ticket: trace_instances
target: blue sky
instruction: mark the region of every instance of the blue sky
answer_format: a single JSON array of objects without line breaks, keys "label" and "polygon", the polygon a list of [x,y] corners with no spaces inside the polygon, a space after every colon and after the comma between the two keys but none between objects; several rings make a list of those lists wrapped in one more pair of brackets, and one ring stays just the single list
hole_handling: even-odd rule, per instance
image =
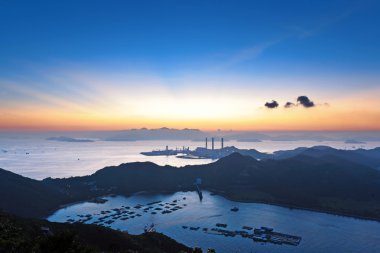
[{"label": "blue sky", "polygon": [[[0,63],[4,73],[16,73],[30,64],[50,65],[65,62],[72,62],[103,67],[114,64],[163,71],[167,73],[202,70],[207,66],[221,65],[231,60],[233,64],[221,67],[223,71],[267,72],[278,71],[331,71],[378,71],[380,66],[380,32],[379,2],[373,1],[61,1],[1,1],[0,6],[0,29],[1,33],[0,48]],[[255,47],[262,47],[259,53],[234,61],[236,55]],[[216,67],[211,70],[220,70]]]},{"label": "blue sky", "polygon": [[[2,112],[9,115],[17,111],[17,104],[45,106],[55,105],[64,110],[69,109],[64,106],[75,104],[79,107],[93,106],[93,100],[80,102],[93,82],[97,88],[91,96],[101,96],[106,87],[116,91],[121,86],[124,93],[135,94],[137,87],[145,87],[146,91],[158,89],[163,92],[165,98],[174,98],[197,92],[188,87],[203,87],[211,97],[217,87],[224,87],[225,94],[244,94],[247,87],[247,92],[253,92],[252,99],[257,101],[250,106],[262,105],[267,100],[276,99],[283,103],[300,95],[307,95],[319,100],[320,103],[331,103],[340,92],[347,96],[340,98],[346,102],[359,90],[370,94],[379,87],[380,55],[380,2],[372,0],[356,1],[332,1],[0,1],[0,89],[1,105],[10,109]],[[141,119],[148,116],[140,111],[131,114]],[[236,95],[237,100],[242,100],[244,95]],[[140,90],[136,96],[143,96],[144,91]],[[129,105],[134,108],[138,105]]]}]

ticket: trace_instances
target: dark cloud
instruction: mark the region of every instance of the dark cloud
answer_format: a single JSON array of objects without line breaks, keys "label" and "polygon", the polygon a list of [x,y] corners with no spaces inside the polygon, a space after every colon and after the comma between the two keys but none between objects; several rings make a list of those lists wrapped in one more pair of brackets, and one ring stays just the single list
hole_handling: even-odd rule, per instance
[{"label": "dark cloud", "polygon": [[301,105],[306,108],[314,107],[315,106],[314,102],[310,100],[307,96],[300,96],[297,98],[297,102]]},{"label": "dark cloud", "polygon": [[279,105],[277,101],[273,100],[270,102],[266,102],[265,105],[267,108],[273,109],[278,107]]},{"label": "dark cloud", "polygon": [[291,102],[285,102],[287,103],[283,106],[286,108],[291,108],[295,106],[295,104]]}]

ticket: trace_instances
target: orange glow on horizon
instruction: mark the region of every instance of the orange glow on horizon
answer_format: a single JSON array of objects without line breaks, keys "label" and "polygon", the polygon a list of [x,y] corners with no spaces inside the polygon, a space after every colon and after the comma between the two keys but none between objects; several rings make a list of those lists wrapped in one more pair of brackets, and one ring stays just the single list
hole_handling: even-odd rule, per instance
[{"label": "orange glow on horizon", "polygon": [[102,115],[72,114],[73,113],[51,111],[47,110],[26,115],[17,115],[6,119],[0,123],[0,130],[7,131],[95,131],[118,130],[147,127],[148,128],[157,128],[166,127],[182,129],[185,128],[194,128],[209,131],[218,129],[244,131],[350,131],[373,131],[380,130],[380,113],[376,112],[359,111],[353,112],[337,112],[335,111],[326,113],[323,108],[314,108],[310,109],[301,109],[297,112],[286,112],[284,108],[277,111],[272,111],[265,109],[260,109],[256,115],[250,118],[246,117],[228,119],[174,119],[162,117],[153,118],[129,117],[122,117]]},{"label": "orange glow on horizon", "polygon": [[[275,88],[278,81],[257,87],[249,86],[252,81],[247,79],[239,88],[226,83],[220,87],[214,84],[208,85],[209,80],[186,80],[190,83],[180,89],[170,88],[161,80],[148,77],[140,78],[104,78],[91,75],[73,75],[73,77],[63,79],[66,89],[70,91],[64,96],[53,91],[33,89],[27,85],[10,82],[0,82],[3,89],[11,94],[16,94],[18,99],[11,99],[0,101],[0,131],[72,131],[119,130],[137,128],[157,128],[166,127],[182,129],[192,128],[210,131],[219,129],[241,131],[380,131],[380,101],[377,96],[380,92],[379,88],[351,91],[332,90],[327,93],[322,90],[295,90]],[[289,109],[282,107],[286,101],[295,101],[294,94],[311,94],[316,106],[312,108],[305,108],[298,106]],[[272,99],[279,99],[280,107],[273,109],[264,108],[264,103]],[[226,80],[218,79],[215,83],[220,83]],[[264,86],[273,85],[265,90]],[[76,82],[82,84],[77,87]],[[237,80],[244,82],[243,78]]]}]

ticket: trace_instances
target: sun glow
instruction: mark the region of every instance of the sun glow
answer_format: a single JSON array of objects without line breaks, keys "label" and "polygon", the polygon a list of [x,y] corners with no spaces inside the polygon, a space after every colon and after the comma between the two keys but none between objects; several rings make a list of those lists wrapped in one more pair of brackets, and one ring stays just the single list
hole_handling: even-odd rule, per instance
[{"label": "sun glow", "polygon": [[[18,82],[0,81],[2,96],[0,112],[1,116],[0,128],[10,130],[26,129],[35,130],[112,130],[131,128],[148,127],[200,128],[207,130],[223,129],[246,130],[380,130],[380,103],[376,96],[380,91],[376,88],[352,92],[333,90],[326,96],[320,89],[304,89],[293,79],[293,84],[297,89],[281,89],[278,82],[285,86],[292,81],[286,80],[233,77],[217,78],[198,78],[188,77],[169,79],[146,75],[103,75],[91,73],[66,72],[46,77],[47,83],[41,83],[38,88],[31,88],[27,82]],[[295,97],[302,94],[314,94],[312,98],[317,105],[311,109],[298,106],[291,108],[283,108],[286,101],[296,102]],[[272,99],[279,99],[280,107],[273,109],[264,108],[264,104]],[[174,81],[182,84],[180,88],[171,85]],[[306,82],[299,79],[299,83]]]}]

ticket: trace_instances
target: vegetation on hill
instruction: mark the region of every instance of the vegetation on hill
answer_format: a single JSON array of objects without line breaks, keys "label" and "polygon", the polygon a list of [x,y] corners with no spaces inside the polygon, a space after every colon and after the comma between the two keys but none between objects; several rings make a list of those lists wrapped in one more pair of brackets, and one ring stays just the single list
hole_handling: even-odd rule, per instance
[{"label": "vegetation on hill", "polygon": [[0,214],[0,253],[25,253],[29,252],[38,253],[82,253],[103,252],[148,253],[165,253],[191,252],[191,249],[162,234],[156,233],[145,233],[141,235],[132,235],[114,230],[95,225],[75,224],[67,224],[53,223],[41,220],[26,219],[8,215]]},{"label": "vegetation on hill", "polygon": [[[197,178],[202,178],[202,188],[212,191],[234,200],[253,202],[261,202],[336,213],[346,215],[376,219],[380,219],[380,171],[334,155],[308,156],[303,154],[280,160],[268,159],[259,161],[249,156],[245,156],[235,153],[210,164],[180,167],[161,166],[148,162],[123,164],[119,166],[106,167],[89,176],[60,179],[46,179],[42,181],[37,181],[25,178],[6,171],[0,171],[0,189],[3,193],[1,197],[0,207],[6,211],[26,216],[40,217],[49,213],[52,209],[71,202],[87,200],[108,194],[120,194],[127,195],[142,191],[149,191],[153,193],[183,191],[194,190],[194,183]],[[4,187],[3,181],[8,185]]]}]

